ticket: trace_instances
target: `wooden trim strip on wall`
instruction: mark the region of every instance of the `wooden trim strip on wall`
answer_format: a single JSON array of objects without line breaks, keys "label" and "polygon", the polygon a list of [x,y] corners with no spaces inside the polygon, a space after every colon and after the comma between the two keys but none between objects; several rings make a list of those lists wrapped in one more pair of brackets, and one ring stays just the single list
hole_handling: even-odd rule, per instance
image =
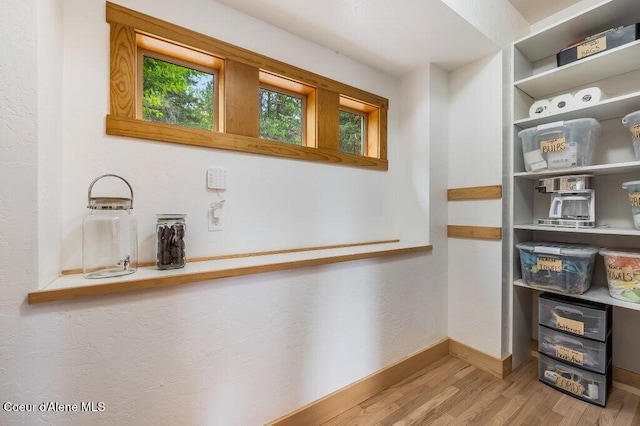
[{"label": "wooden trim strip on wall", "polygon": [[449,338],[449,354],[479,368],[480,369],[491,374],[501,380],[511,374],[512,368],[512,355],[509,354],[502,358],[497,358],[471,347]]},{"label": "wooden trim strip on wall", "polygon": [[499,227],[475,226],[447,225],[447,236],[452,238],[482,239],[487,240],[502,240],[502,229]]},{"label": "wooden trim strip on wall", "polygon": [[[251,257],[273,255],[280,254],[295,253],[307,251],[315,251],[333,249],[365,246],[385,244],[398,243],[401,241],[396,239],[394,240],[388,240],[354,243],[329,245],[325,246],[318,246],[288,249],[262,251],[210,256],[187,258],[187,263],[220,260]],[[80,274],[83,272],[81,267],[77,269],[62,270],[61,275]],[[157,262],[141,262],[136,266],[141,267],[155,266]]]},{"label": "wooden trim strip on wall", "polygon": [[160,123],[133,119],[111,115],[107,115],[106,133],[110,135],[125,136],[152,140],[185,144],[193,146],[210,147],[221,149],[288,158],[307,161],[320,161],[343,165],[362,167],[372,170],[388,171],[388,161],[369,157],[349,154],[325,149],[285,144],[246,136],[207,131],[193,128],[181,127]]},{"label": "wooden trim strip on wall", "polygon": [[502,185],[489,185],[487,186],[468,187],[458,188],[452,188],[447,191],[447,197],[448,201],[474,200],[493,199],[502,199]]},{"label": "wooden trim strip on wall", "polygon": [[91,297],[149,289],[175,286],[224,278],[295,269],[366,259],[432,251],[432,245],[398,248],[357,253],[319,257],[304,260],[286,261],[275,263],[253,265],[226,269],[209,269],[200,272],[182,273],[170,275],[156,275],[151,277],[126,279],[126,277],[114,282],[96,284],[95,281],[88,279],[80,285],[72,287],[62,287],[40,290],[28,293],[28,304],[34,304],[52,302],[87,297]]},{"label": "wooden trim strip on wall", "polygon": [[300,408],[267,424],[267,426],[282,426],[317,425],[325,422],[408,377],[449,354],[449,339],[446,338],[420,351],[382,369],[360,380]]}]

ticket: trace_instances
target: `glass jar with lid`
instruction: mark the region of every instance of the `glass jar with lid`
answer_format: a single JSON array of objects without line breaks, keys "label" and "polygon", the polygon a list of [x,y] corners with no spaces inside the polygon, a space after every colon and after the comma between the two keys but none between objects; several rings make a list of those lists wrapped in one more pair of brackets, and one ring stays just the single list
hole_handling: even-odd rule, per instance
[{"label": "glass jar with lid", "polygon": [[157,214],[157,221],[156,231],[157,241],[157,260],[156,264],[158,268],[163,270],[170,269],[175,269],[184,267],[186,263],[185,247],[185,243],[184,239],[186,230],[186,214]]},{"label": "glass jar with lid", "polygon": [[[83,260],[83,276],[87,278],[106,278],[134,273],[137,269],[138,250],[137,239],[137,221],[131,212],[133,200],[133,191],[130,184],[122,177],[111,174],[105,174],[95,179],[91,183],[88,190],[88,207],[90,211],[83,221],[83,246],[82,250]],[[120,179],[128,188],[131,197],[93,197],[92,191],[95,184],[100,180],[109,177]]]}]

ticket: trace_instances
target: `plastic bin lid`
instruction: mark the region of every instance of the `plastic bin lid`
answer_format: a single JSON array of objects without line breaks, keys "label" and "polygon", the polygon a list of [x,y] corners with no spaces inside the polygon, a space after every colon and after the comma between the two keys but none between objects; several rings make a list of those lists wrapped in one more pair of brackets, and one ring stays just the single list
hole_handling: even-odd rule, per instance
[{"label": "plastic bin lid", "polygon": [[600,247],[584,245],[549,242],[526,242],[522,243],[516,244],[516,248],[529,251],[535,253],[567,256],[580,257],[590,257],[598,253]]},{"label": "plastic bin lid", "polygon": [[640,249],[616,249],[602,248],[599,252],[600,255],[605,256],[628,257],[636,258],[640,258]]},{"label": "plastic bin lid", "polygon": [[526,134],[539,131],[551,129],[560,128],[577,124],[583,124],[590,125],[599,129],[600,128],[600,124],[596,119],[592,118],[578,118],[578,119],[559,121],[538,125],[538,126],[521,130],[517,135],[521,137]]},{"label": "plastic bin lid", "polygon": [[622,188],[624,189],[628,189],[629,187],[640,186],[640,180],[635,180],[637,181],[631,181],[625,182],[622,184]]}]

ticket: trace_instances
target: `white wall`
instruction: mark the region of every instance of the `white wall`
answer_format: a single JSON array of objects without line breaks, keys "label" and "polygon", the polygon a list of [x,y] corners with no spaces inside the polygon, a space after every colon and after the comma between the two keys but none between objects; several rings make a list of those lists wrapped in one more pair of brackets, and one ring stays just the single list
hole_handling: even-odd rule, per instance
[{"label": "white wall", "polygon": [[[493,56],[482,59],[450,73],[449,86],[448,187],[453,188],[502,184],[502,53],[498,52]],[[469,240],[451,238],[448,247],[448,292],[449,308],[448,323],[449,337],[496,357],[502,357],[502,257],[500,241]],[[500,227],[502,223],[501,200],[448,202],[448,223],[452,225],[467,225]]]},{"label": "white wall", "polygon": [[[445,211],[442,193],[447,170],[433,166],[446,163],[446,152],[441,144],[433,150],[424,124],[443,112],[415,106],[426,98],[425,74],[402,82],[208,0],[182,1],[179,9],[166,2],[129,0],[122,4],[390,98],[389,121],[389,169],[386,173],[106,136],[103,121],[108,109],[108,25],[104,20],[104,0],[72,0],[46,5],[33,1],[4,2],[0,22],[2,95],[0,103],[0,213],[6,222],[0,229],[0,395],[10,402],[23,404],[105,402],[104,413],[7,413],[0,409],[0,424],[206,424],[242,425],[263,423],[340,388],[447,336],[446,244],[444,214],[427,215],[427,211]],[[80,223],[86,212],[86,190],[91,179],[107,171],[128,177],[136,192],[134,211],[139,220],[141,259],[151,259],[154,213],[181,211],[188,214],[188,252],[190,256],[393,238],[427,240],[430,229],[434,253],[370,260],[192,284],[181,287],[28,307],[25,295],[49,283],[53,264],[63,269],[80,265]],[[226,229],[220,233],[206,233],[206,208],[217,196],[205,188],[205,169],[211,166],[226,167],[231,174],[225,209]],[[403,103],[403,96],[416,90],[422,94]],[[430,181],[424,181],[431,166]]]},{"label": "white wall", "polygon": [[513,41],[525,35],[529,28],[529,24],[513,5],[507,0],[487,0],[479,1],[457,0],[441,0],[459,15],[469,22],[477,28],[498,46],[505,48]]}]

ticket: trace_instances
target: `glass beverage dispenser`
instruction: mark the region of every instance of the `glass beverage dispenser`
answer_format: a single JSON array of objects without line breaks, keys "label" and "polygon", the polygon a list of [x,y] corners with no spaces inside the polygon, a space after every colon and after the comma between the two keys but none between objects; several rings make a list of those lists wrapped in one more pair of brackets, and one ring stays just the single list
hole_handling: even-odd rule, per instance
[{"label": "glass beverage dispenser", "polygon": [[[106,278],[134,273],[137,268],[138,247],[137,242],[137,220],[131,213],[133,198],[133,191],[130,184],[122,177],[111,174],[105,174],[95,179],[90,185],[88,191],[88,207],[90,211],[83,221],[83,277],[88,278]],[[119,179],[127,185],[131,197],[92,197],[93,186],[101,179],[111,177]]]}]

